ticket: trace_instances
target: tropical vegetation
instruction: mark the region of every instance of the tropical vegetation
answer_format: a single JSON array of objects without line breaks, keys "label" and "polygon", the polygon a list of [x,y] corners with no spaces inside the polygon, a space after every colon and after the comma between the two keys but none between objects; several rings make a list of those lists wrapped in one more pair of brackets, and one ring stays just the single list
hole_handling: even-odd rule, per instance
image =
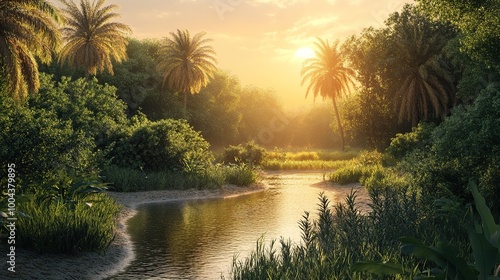
[{"label": "tropical vegetation", "polygon": [[38,66],[37,59],[44,63],[50,62],[52,58],[52,52],[58,49],[61,39],[57,24],[61,21],[61,17],[57,11],[48,1],[42,0],[5,0],[0,3],[1,14],[0,21],[0,68],[3,91],[7,92],[16,100],[24,100],[28,93],[36,93],[39,88]]},{"label": "tropical vegetation", "polygon": [[[0,1],[0,161],[3,166],[15,162],[19,225],[16,243],[39,252],[70,253],[105,249],[113,240],[119,206],[106,194],[106,190],[131,192],[164,189],[219,188],[224,184],[245,185],[254,183],[261,169],[321,169],[332,185],[354,183],[363,185],[370,193],[369,211],[362,212],[353,193],[341,204],[331,206],[328,198],[321,194],[317,220],[305,213],[299,224],[303,239],[297,244],[283,240],[266,245],[262,240],[248,259],[235,259],[231,277],[238,279],[497,279],[499,274],[498,231],[500,180],[500,78],[498,1],[421,0],[391,15],[382,28],[371,27],[343,42],[330,43],[329,38],[317,38],[316,56],[306,61],[302,69],[302,83],[307,85],[306,94],[331,99],[334,106],[319,105],[303,112],[287,112],[273,91],[244,85],[232,74],[216,69],[215,52],[204,32],[191,36],[188,30],[173,32],[163,40],[126,38],[130,29],[124,24],[112,21],[118,16],[115,5],[107,5],[105,0],[73,2],[64,0],[64,16],[47,1],[38,0]],[[0,223],[5,226],[9,197],[3,193],[0,199]],[[8,184],[8,168],[1,168],[0,175],[1,184]]]},{"label": "tropical vegetation", "polygon": [[65,24],[62,30],[64,45],[59,55],[59,61],[62,63],[67,62],[70,67],[83,69],[87,78],[100,72],[106,70],[113,74],[113,60],[119,63],[126,58],[126,52],[128,40],[126,35],[132,31],[128,26],[122,23],[114,22],[110,21],[120,15],[112,11],[119,7],[115,5],[104,6],[106,0],[99,0],[91,2],[88,0],[81,0],[79,7],[72,1],[66,0],[60,0],[65,6],[63,11],[65,18]]},{"label": "tropical vegetation", "polygon": [[212,40],[204,38],[205,32],[198,33],[191,38],[189,31],[185,31],[177,30],[177,33],[170,32],[171,38],[166,37],[159,50],[159,62],[158,66],[164,74],[163,79],[162,86],[181,93],[184,97],[184,107],[186,110],[188,94],[198,93],[202,87],[206,87],[216,68],[215,52],[212,46],[207,44]]},{"label": "tropical vegetation", "polygon": [[338,110],[337,99],[348,93],[348,88],[353,82],[354,70],[345,66],[345,59],[342,53],[338,50],[339,46],[338,40],[331,46],[328,40],[324,41],[319,37],[315,43],[316,48],[315,57],[310,58],[305,61],[301,73],[303,77],[302,84],[307,83],[309,84],[306,91],[306,98],[311,90],[315,98],[319,95],[324,99],[329,97],[332,101],[334,110],[336,116],[338,129],[340,134],[340,145],[342,150],[344,150],[344,134]]}]

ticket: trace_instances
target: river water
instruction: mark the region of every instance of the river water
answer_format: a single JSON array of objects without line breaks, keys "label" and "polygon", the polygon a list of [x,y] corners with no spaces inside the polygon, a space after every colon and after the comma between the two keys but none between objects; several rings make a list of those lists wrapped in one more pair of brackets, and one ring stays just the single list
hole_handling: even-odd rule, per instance
[{"label": "river water", "polygon": [[266,172],[262,181],[269,186],[268,190],[248,195],[223,199],[193,200],[145,204],[138,208],[138,213],[128,221],[128,228],[134,247],[136,258],[125,270],[110,279],[220,279],[222,274],[228,277],[233,257],[237,254],[241,258],[248,256],[250,252],[256,248],[256,241],[263,236],[267,243],[281,237],[289,238],[296,243],[300,242],[300,231],[298,223],[305,211],[309,211],[315,219],[319,193],[323,191],[333,204],[343,200],[352,189],[357,190],[358,202],[361,210],[365,210],[368,197],[367,193],[360,185],[340,186],[324,182],[322,172]]}]

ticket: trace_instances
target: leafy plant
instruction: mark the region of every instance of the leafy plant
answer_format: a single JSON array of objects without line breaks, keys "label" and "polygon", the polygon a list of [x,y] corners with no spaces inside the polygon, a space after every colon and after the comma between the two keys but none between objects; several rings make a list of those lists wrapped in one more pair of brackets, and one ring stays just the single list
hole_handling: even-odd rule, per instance
[{"label": "leafy plant", "polygon": [[194,131],[188,123],[184,120],[175,120],[169,119],[156,122],[151,122],[143,124],[134,129],[129,137],[127,137],[117,143],[112,152],[113,158],[112,163],[121,167],[131,168],[148,172],[172,171],[187,172],[207,168],[212,164],[213,158],[212,153],[208,150],[209,145],[198,132]]},{"label": "leafy plant", "polygon": [[38,201],[43,202],[51,201],[58,202],[72,209],[74,209],[79,202],[84,201],[91,206],[92,200],[88,199],[95,194],[102,193],[107,189],[107,185],[98,181],[93,181],[83,177],[64,177],[61,175],[60,179],[52,182],[52,183],[39,189],[36,196]]},{"label": "leafy plant", "polygon": [[231,145],[224,150],[224,162],[228,163],[241,164],[260,165],[262,162],[266,154],[266,150],[258,145],[253,141],[248,141],[245,145],[241,145],[235,146]]},{"label": "leafy plant", "polygon": [[110,245],[115,236],[116,218],[120,208],[116,202],[104,193],[89,195],[85,200],[78,200],[74,202],[73,207],[67,207],[67,205],[57,200],[50,200],[43,202],[38,202],[35,200],[25,203],[19,205],[19,211],[26,213],[27,217],[21,216],[18,217],[16,241],[19,246],[40,252],[65,253],[75,253],[85,251],[103,251]]},{"label": "leafy plant", "polygon": [[[469,187],[474,198],[476,209],[480,217],[480,221],[475,223],[475,229],[469,229],[468,234],[474,262],[470,264],[465,258],[459,256],[458,249],[447,242],[440,241],[434,246],[429,246],[414,238],[406,237],[399,238],[403,244],[401,251],[405,254],[411,254],[419,258],[423,258],[436,264],[436,268],[420,272],[420,276],[413,279],[429,279],[430,274],[433,278],[461,280],[479,279],[483,280],[494,279],[499,276],[500,270],[500,265],[496,267],[500,261],[500,225],[495,223],[493,216],[485,201],[484,197],[479,193],[477,186],[474,182],[470,182]],[[404,270],[400,264],[384,262],[359,262],[351,268],[358,272],[365,271],[381,274],[397,274],[408,275]]]}]

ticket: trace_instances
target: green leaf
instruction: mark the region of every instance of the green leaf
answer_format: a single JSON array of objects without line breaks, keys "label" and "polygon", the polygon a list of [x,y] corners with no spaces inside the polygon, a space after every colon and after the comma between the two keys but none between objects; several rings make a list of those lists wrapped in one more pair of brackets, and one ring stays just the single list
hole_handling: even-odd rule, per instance
[{"label": "green leaf", "polygon": [[471,244],[473,253],[475,269],[479,272],[479,279],[484,280],[488,279],[496,264],[496,259],[497,251],[482,234],[471,230],[470,229],[468,233]]},{"label": "green leaf", "polygon": [[483,231],[485,237],[493,247],[497,248],[499,255],[500,253],[500,225],[495,224],[494,218],[489,208],[488,208],[484,198],[479,192],[476,183],[471,181],[469,183],[469,187],[474,198],[476,208],[481,218]]},{"label": "green leaf", "polygon": [[444,242],[438,242],[437,247],[428,246],[413,238],[404,237],[399,239],[404,243],[401,251],[408,254],[410,253],[418,257],[433,261],[435,263],[441,268],[446,270],[446,274],[452,278],[450,279],[476,279],[476,273],[468,266],[466,261],[462,258],[457,257],[456,248],[453,247]]},{"label": "green leaf", "polygon": [[360,261],[355,264],[351,267],[352,271],[358,272],[362,272],[364,271],[372,273],[380,274],[385,275],[392,275],[397,274],[404,275],[405,273],[402,265],[400,264],[390,262],[380,261]]},{"label": "green leaf", "polygon": [[412,254],[418,257],[424,258],[432,261],[438,265],[439,267],[443,268],[447,266],[447,261],[436,248],[429,246],[425,245],[418,240],[413,238],[407,237],[403,237],[399,240],[404,244],[401,249],[402,253],[407,254]]}]

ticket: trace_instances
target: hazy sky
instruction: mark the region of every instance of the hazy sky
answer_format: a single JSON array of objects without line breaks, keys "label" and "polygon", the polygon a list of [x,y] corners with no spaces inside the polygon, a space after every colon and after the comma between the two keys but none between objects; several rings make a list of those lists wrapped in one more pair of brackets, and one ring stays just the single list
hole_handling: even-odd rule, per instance
[{"label": "hazy sky", "polygon": [[253,85],[267,89],[272,88],[284,103],[293,107],[312,103],[312,98],[305,99],[305,87],[300,86],[301,78],[300,74],[302,59],[294,55],[300,47],[312,47],[314,38],[318,37],[332,41],[338,39],[343,40],[349,36],[358,34],[365,28],[371,26],[380,27],[390,13],[401,10],[404,4],[414,2],[409,0],[330,0],[326,1],[308,0],[107,0],[107,4],[116,4],[120,6],[118,13],[122,14],[120,21],[129,25],[133,31],[132,37],[140,39],[149,38],[163,38],[177,29],[187,29],[193,34],[202,31],[208,32],[206,36],[215,39],[212,43],[217,55],[219,69],[227,70],[238,77],[244,85]]}]

